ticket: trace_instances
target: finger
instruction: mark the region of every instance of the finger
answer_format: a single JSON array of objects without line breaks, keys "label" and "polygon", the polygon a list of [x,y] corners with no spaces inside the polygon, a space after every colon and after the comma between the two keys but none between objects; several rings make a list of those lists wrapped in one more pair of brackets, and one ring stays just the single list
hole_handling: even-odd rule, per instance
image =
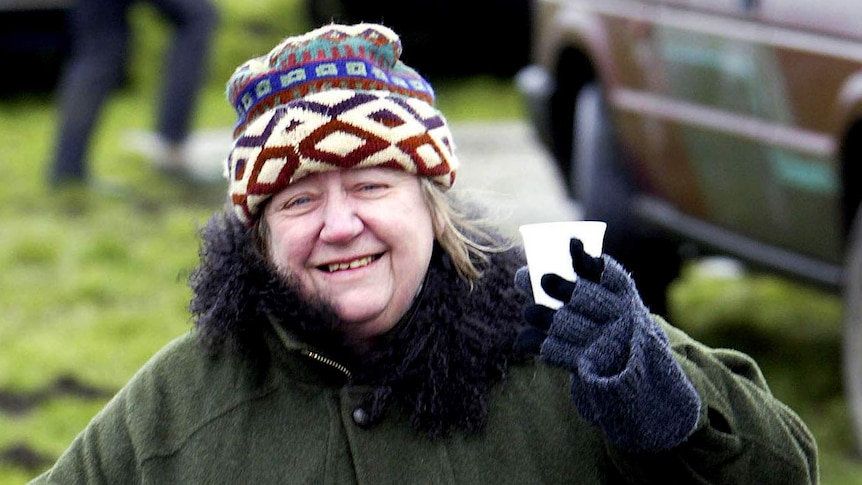
[{"label": "finger", "polygon": [[570,241],[570,252],[572,259],[573,268],[576,274],[580,277],[596,283],[600,281],[601,276],[604,269],[604,264],[602,259],[591,256],[586,253],[582,241],[573,237]]},{"label": "finger", "polygon": [[517,270],[515,274],[514,281],[515,288],[522,293],[526,295],[531,299],[533,299],[533,295],[530,276],[529,271],[527,266],[523,266]]},{"label": "finger", "polygon": [[636,301],[640,302],[641,298],[636,286],[635,282],[627,270],[612,258],[608,257],[603,277],[602,285],[617,296],[632,301]]},{"label": "finger", "polygon": [[542,331],[547,332],[551,325],[555,311],[555,310],[543,305],[534,304],[525,307],[523,312],[524,320],[534,327]]},{"label": "finger", "polygon": [[558,275],[549,273],[542,276],[541,282],[541,286],[548,296],[566,303],[570,300],[575,287],[575,283],[567,280]]},{"label": "finger", "polygon": [[517,335],[514,345],[517,351],[538,354],[541,349],[542,344],[547,337],[545,333],[534,327],[527,327]]}]

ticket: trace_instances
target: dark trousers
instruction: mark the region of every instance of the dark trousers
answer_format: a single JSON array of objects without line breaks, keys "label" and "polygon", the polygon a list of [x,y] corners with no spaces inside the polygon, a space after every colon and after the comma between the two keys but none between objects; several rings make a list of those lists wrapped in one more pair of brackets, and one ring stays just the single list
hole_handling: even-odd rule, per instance
[{"label": "dark trousers", "polygon": [[[122,80],[125,73],[130,32],[128,13],[133,0],[77,0],[70,19],[73,38],[73,51],[58,88],[59,123],[56,146],[49,177],[52,182],[67,180],[84,180],[87,176],[86,156],[97,121],[110,95]],[[155,6],[174,27],[173,37],[165,61],[156,130],[167,142],[176,143],[184,141],[188,134],[198,91],[204,80],[212,37],[218,21],[216,8],[206,0],[146,0]]]}]

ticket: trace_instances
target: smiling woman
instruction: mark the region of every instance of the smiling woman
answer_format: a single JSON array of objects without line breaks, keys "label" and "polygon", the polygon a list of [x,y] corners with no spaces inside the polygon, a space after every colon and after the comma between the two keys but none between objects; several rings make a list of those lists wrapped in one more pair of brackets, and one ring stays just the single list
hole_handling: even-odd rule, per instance
[{"label": "smiling woman", "polygon": [[816,445],[801,419],[771,395],[756,364],[744,353],[707,348],[648,312],[626,270],[610,257],[589,257],[578,239],[568,240],[576,284],[549,273],[542,277],[542,289],[563,304],[557,309],[529,303],[530,283],[521,248],[481,224],[483,209],[464,205],[450,191],[459,165],[446,121],[436,107],[433,91],[420,75],[402,63],[399,36],[383,25],[330,25],[284,41],[267,54],[241,65],[228,83],[228,96],[239,117],[228,162],[229,204],[202,229],[201,263],[191,276],[193,331],[176,339],[151,359],[84,430],[55,465],[35,482],[204,483],[581,483],[812,483],[817,481]]}]

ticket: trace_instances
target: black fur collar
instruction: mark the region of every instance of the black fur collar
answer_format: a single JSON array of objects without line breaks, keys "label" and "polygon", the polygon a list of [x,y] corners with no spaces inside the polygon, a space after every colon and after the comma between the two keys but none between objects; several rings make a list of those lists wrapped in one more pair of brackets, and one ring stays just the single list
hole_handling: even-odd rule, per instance
[{"label": "black fur collar", "polygon": [[350,384],[369,386],[368,406],[372,419],[380,419],[392,404],[401,407],[409,416],[414,427],[434,437],[446,435],[454,429],[479,430],[487,419],[490,388],[503,378],[511,361],[517,357],[512,348],[525,298],[513,288],[512,279],[515,271],[523,262],[520,250],[512,250],[493,257],[493,262],[471,292],[455,271],[446,255],[436,250],[421,294],[406,318],[364,354],[356,355],[339,336],[335,315],[325,304],[300,299],[295,286],[271,270],[254,247],[250,232],[231,214],[216,214],[202,230],[201,264],[191,275],[190,284],[194,292],[190,307],[202,344],[213,353],[225,347],[244,353],[253,364],[265,368],[261,325],[267,325],[271,316],[308,343],[349,367],[353,375]]}]

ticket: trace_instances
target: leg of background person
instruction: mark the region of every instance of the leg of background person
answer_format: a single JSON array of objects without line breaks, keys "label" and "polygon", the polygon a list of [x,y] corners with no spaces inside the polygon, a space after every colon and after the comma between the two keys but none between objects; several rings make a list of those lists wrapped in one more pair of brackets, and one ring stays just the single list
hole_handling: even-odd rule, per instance
[{"label": "leg of background person", "polygon": [[81,182],[87,179],[88,169],[86,157],[92,134],[103,107],[112,91],[122,80],[127,55],[128,31],[126,15],[129,0],[79,0],[70,17],[73,40],[73,53],[58,86],[58,129],[56,145],[48,182],[54,185],[66,182]]},{"label": "leg of background person", "polygon": [[[218,21],[218,11],[208,0],[150,0],[176,28],[167,55],[156,131],[167,145],[169,157],[176,155],[176,151],[187,139],[199,92],[205,80],[209,60],[212,40]],[[172,163],[180,160],[167,160]]]}]

